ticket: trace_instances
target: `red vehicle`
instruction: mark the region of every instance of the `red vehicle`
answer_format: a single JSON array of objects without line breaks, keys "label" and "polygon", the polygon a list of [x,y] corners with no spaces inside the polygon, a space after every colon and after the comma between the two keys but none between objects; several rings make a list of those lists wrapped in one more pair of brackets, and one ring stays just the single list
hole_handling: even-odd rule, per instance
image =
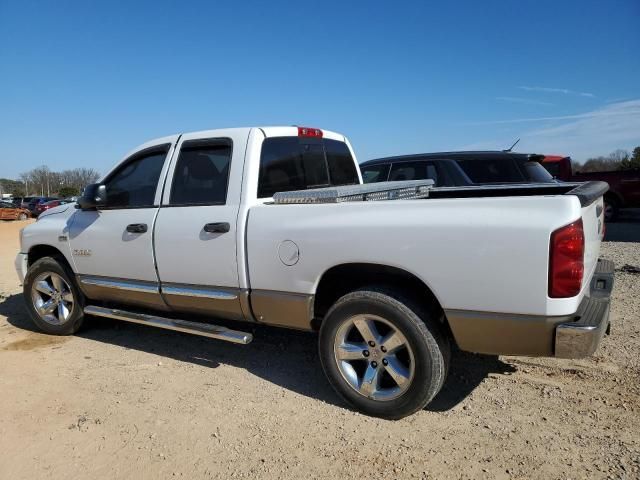
[{"label": "red vehicle", "polygon": [[67,200],[59,199],[55,199],[57,200],[52,200],[47,202],[36,204],[34,211],[34,216],[39,216],[43,212],[47,210],[70,202]]},{"label": "red vehicle", "polygon": [[610,190],[604,195],[605,207],[605,221],[611,221],[615,220],[621,208],[627,208],[640,207],[640,169],[615,171],[593,172],[572,172],[571,158],[567,156],[547,155],[541,164],[557,179],[569,182],[582,182],[594,180],[600,180],[609,183]]}]

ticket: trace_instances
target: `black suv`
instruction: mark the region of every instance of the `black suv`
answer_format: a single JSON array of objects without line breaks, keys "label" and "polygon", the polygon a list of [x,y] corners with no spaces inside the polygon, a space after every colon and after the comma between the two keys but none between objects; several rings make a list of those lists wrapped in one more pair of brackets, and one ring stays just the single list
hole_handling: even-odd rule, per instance
[{"label": "black suv", "polygon": [[553,178],[540,163],[544,159],[544,155],[527,154],[499,151],[486,151],[470,152],[451,152],[429,153],[389,157],[363,162],[360,166],[364,183],[425,179],[433,179],[436,186],[458,186],[513,183],[556,183]]}]

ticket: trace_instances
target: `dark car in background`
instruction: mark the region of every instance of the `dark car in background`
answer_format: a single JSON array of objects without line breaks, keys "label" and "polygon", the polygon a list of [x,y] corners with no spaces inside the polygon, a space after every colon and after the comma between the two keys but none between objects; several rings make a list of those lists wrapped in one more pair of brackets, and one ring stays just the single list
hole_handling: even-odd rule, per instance
[{"label": "dark car in background", "polygon": [[20,203],[16,205],[20,207],[20,208],[27,209],[29,208],[29,203],[36,197],[28,196],[20,199]]},{"label": "dark car in background", "polygon": [[47,202],[37,204],[35,208],[35,215],[38,216],[43,212],[52,208],[72,202],[70,200],[62,199],[54,199],[56,200],[51,200]]},{"label": "dark car in background", "polygon": [[43,197],[32,197],[28,204],[28,209],[32,215],[37,217],[42,210],[38,211],[40,205],[48,202],[54,200],[59,200],[55,197],[47,197],[41,196]]},{"label": "dark car in background", "polygon": [[364,183],[426,179],[433,179],[436,187],[461,186],[513,183],[553,183],[557,181],[541,165],[544,155],[518,153],[499,151],[467,151],[465,152],[439,152],[389,157],[365,161],[360,166]]}]

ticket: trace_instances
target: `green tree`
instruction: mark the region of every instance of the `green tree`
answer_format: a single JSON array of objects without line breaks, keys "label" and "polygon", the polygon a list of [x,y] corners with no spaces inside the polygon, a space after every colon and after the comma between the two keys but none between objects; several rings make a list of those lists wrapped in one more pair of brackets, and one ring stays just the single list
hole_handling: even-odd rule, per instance
[{"label": "green tree", "polygon": [[20,197],[24,196],[24,186],[21,182],[9,179],[3,178],[0,181],[0,193],[5,194],[10,194],[16,197]]},{"label": "green tree", "polygon": [[621,162],[619,166],[619,170],[640,169],[640,145],[633,150],[631,157],[626,159]]},{"label": "green tree", "polygon": [[58,191],[58,196],[62,198],[77,196],[79,192],[78,188],[72,187],[60,187]]}]

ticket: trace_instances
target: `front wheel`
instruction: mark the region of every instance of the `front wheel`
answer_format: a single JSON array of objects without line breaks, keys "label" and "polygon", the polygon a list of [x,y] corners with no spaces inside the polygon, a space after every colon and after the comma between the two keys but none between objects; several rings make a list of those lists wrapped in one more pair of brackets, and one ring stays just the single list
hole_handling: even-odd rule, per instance
[{"label": "front wheel", "polygon": [[38,260],[29,268],[24,281],[24,296],[30,316],[38,328],[47,334],[62,335],[69,335],[77,332],[83,321],[83,307],[84,300],[73,279],[73,274],[61,258],[51,257],[45,257]]},{"label": "front wheel", "polygon": [[329,381],[338,394],[360,411],[367,414],[389,419],[399,419],[424,408],[440,390],[445,380],[449,358],[449,344],[432,315],[393,291],[374,288],[367,288],[347,294],[337,301],[327,314],[320,330],[319,347],[321,363]]},{"label": "front wheel", "polygon": [[23,212],[19,214],[18,219],[18,220],[22,221],[27,220],[28,217],[26,213]]}]

